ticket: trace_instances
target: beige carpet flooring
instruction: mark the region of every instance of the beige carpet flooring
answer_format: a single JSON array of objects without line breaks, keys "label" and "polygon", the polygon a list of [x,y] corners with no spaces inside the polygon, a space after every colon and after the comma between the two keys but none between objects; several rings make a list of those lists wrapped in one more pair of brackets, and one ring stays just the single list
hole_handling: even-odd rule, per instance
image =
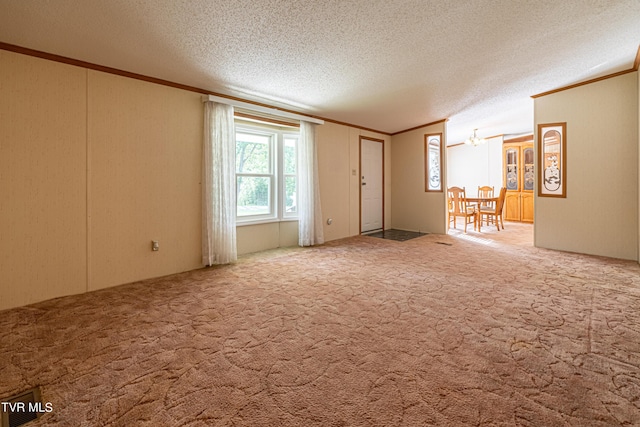
[{"label": "beige carpet flooring", "polygon": [[50,402],[54,410],[28,426],[579,426],[640,426],[640,266],[630,262],[532,248],[530,226],[509,224],[499,233],[487,226],[484,233],[452,231],[449,236],[427,235],[403,243],[363,236],[332,242],[317,248],[276,250],[244,257],[235,265],[184,273],[0,312],[0,398],[40,385],[44,402]]}]

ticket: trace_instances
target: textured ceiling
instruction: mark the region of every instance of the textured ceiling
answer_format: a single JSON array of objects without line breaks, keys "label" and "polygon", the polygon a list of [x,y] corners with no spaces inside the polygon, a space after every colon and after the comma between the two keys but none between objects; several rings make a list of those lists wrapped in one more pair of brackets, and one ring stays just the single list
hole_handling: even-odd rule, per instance
[{"label": "textured ceiling", "polygon": [[476,127],[480,136],[531,132],[533,125],[533,103],[531,95],[632,67],[640,42],[640,1],[478,0],[465,1],[419,0],[230,0],[0,0],[0,41],[248,99],[391,133],[448,118],[448,143],[460,142]]}]

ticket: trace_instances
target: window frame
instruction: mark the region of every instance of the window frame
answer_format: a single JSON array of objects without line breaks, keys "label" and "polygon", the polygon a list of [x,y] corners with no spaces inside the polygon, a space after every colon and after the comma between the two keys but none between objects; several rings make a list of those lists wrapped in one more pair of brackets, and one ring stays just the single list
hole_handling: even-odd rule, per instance
[{"label": "window frame", "polygon": [[[424,152],[425,174],[425,192],[443,192],[443,168],[442,164],[443,160],[443,150],[442,133],[424,134]],[[432,188],[430,184],[431,172],[432,164],[435,163],[431,160],[436,160],[435,164],[438,169],[438,188]],[[438,153],[434,159],[430,147],[432,139],[437,139],[437,144],[432,145],[438,147]]]},{"label": "window frame", "polygon": [[[281,173],[278,174],[278,181],[280,189],[278,200],[278,205],[280,208],[280,220],[298,220],[298,212],[299,174],[298,159],[299,137],[299,132],[295,133],[290,131],[282,131],[279,135],[279,139],[278,143],[280,146],[278,150],[279,160],[279,165],[281,165]],[[285,169],[285,139],[295,139],[295,153],[294,157],[295,161],[295,173],[287,173]],[[296,211],[291,213],[287,213],[286,194],[286,177],[294,177],[296,182],[295,203]]]},{"label": "window frame", "polygon": [[[239,226],[266,223],[298,220],[297,202],[299,178],[297,158],[299,139],[299,133],[295,130],[271,125],[240,122],[236,120],[235,126],[236,144],[238,133],[244,133],[270,137],[269,147],[271,172],[269,174],[257,173],[235,172],[235,183],[237,192],[238,176],[257,177],[270,177],[270,191],[269,198],[272,208],[268,214],[248,215],[238,216],[238,204],[236,199],[236,224]],[[295,161],[296,170],[294,174],[286,174],[284,168],[284,158],[285,139],[294,139],[296,152]],[[286,213],[286,186],[285,177],[295,177],[296,183],[296,198],[295,202],[296,213]],[[238,166],[234,165],[234,169]]]}]

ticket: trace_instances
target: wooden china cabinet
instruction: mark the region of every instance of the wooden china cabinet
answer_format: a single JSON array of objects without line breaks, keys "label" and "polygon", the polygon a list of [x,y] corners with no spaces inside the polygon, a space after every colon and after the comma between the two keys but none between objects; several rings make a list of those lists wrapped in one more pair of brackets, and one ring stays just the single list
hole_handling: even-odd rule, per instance
[{"label": "wooden china cabinet", "polygon": [[504,220],[511,221],[519,221],[532,223],[534,220],[534,184],[535,180],[534,161],[533,135],[503,141],[503,186],[507,189],[503,211]]}]

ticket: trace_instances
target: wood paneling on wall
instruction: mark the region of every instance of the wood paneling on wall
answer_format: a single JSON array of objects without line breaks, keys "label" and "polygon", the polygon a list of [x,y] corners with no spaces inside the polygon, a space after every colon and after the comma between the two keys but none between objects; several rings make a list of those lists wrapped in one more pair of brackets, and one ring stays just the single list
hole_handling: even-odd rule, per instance
[{"label": "wood paneling on wall", "polygon": [[[89,70],[89,99],[88,108],[90,199],[90,290],[126,283],[140,279],[185,271],[201,267],[201,161],[203,126],[202,103],[198,94],[168,87]],[[154,253],[150,250],[152,240],[159,240],[160,250]]]},{"label": "wood paneling on wall", "polygon": [[[638,82],[637,71],[544,96],[535,99],[534,108],[535,130],[540,123],[567,122],[567,198],[535,197],[535,245],[541,247],[634,260],[638,260],[638,197],[639,193],[638,172]],[[537,145],[537,133],[534,140]]]},{"label": "wood paneling on wall", "polygon": [[[350,212],[351,208],[350,197],[351,186],[350,171],[350,128],[332,123],[327,123],[317,127],[316,135],[320,182],[321,200],[324,223],[324,236],[327,241],[358,234],[358,232],[352,233],[350,229]],[[333,219],[331,226],[325,223],[328,217]]]},{"label": "wood paneling on wall", "polygon": [[[24,305],[56,297],[88,291],[201,267],[201,156],[203,133],[203,111],[199,93],[7,51],[0,51],[0,290],[0,309]],[[390,136],[331,122],[317,128],[319,164],[326,241],[359,234],[359,135],[365,135],[390,141]],[[238,228],[238,248],[241,253],[297,244],[297,221]],[[388,229],[391,219],[390,152],[387,148],[385,160],[386,194],[385,221]],[[159,240],[161,251],[151,252],[151,240]],[[335,219],[332,225],[325,224],[328,217]]]},{"label": "wood paneling on wall", "polygon": [[[203,115],[200,94],[0,50],[0,272],[0,310],[52,298],[201,267],[200,260],[201,199],[200,192]],[[160,241],[160,252],[151,252],[151,239]]]},{"label": "wood paneling on wall", "polygon": [[[424,141],[424,134],[443,133],[442,142],[446,141],[446,127],[444,121],[426,127],[395,135],[391,138],[391,169],[393,174],[391,182],[393,196],[392,205],[392,227],[397,229],[442,234],[446,233],[446,178],[443,183],[444,192],[425,192]],[[446,153],[443,153],[443,164],[441,168],[441,177],[447,177],[447,164]]]},{"label": "wood paneling on wall", "polygon": [[86,291],[87,262],[86,181],[86,100],[87,70],[4,51],[0,52],[0,309],[8,308],[64,295]]}]

